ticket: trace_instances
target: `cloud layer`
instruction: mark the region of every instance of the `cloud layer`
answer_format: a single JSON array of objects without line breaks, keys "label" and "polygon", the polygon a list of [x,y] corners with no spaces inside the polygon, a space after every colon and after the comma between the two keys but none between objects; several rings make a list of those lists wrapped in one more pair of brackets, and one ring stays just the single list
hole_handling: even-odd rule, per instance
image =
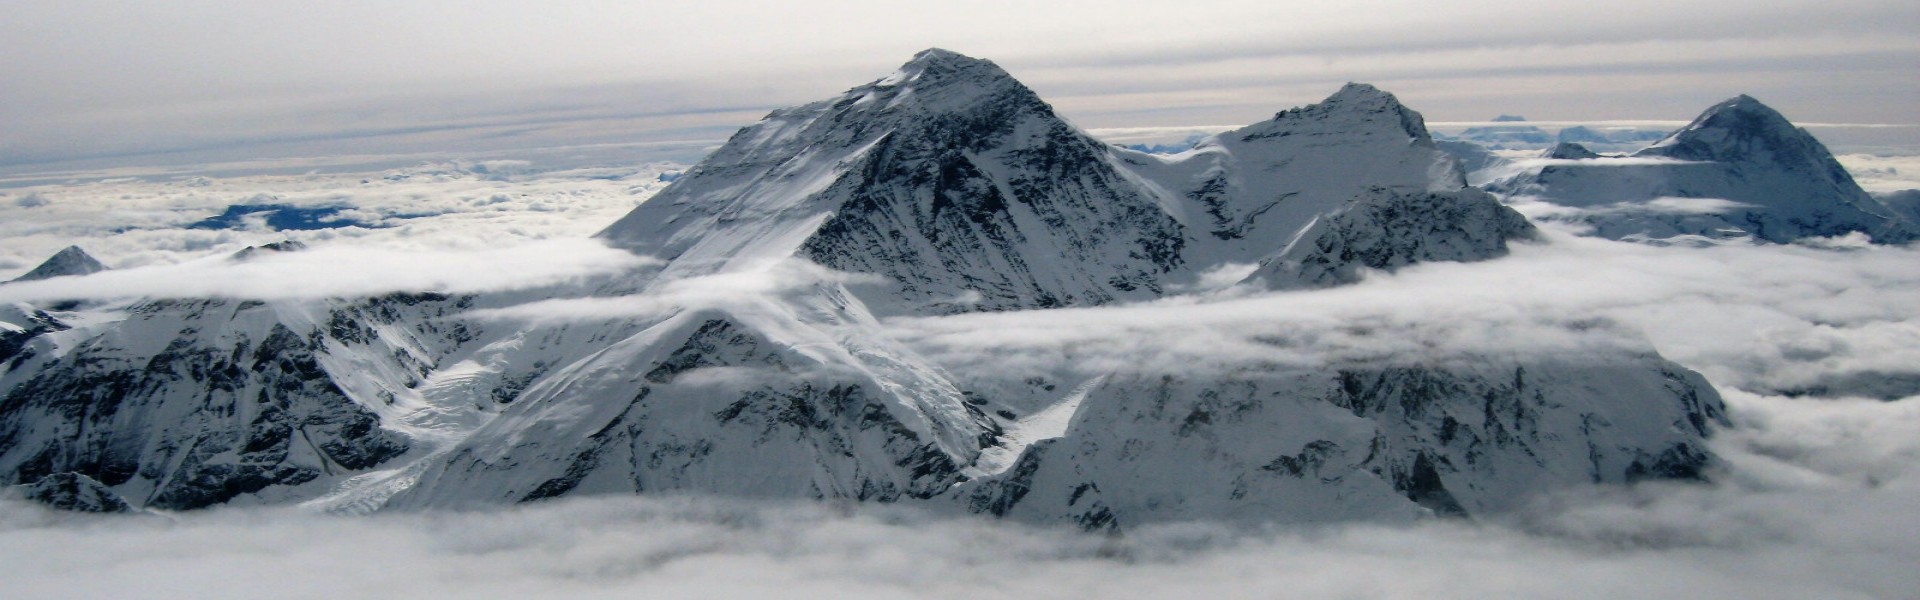
[{"label": "cloud layer", "polygon": [[1653,348],[1721,385],[1761,391],[1803,391],[1897,397],[1920,392],[1920,296],[1920,250],[1898,246],[1836,250],[1797,246],[1732,244],[1704,247],[1658,247],[1577,237],[1549,229],[1549,244],[1516,244],[1512,256],[1488,262],[1431,264],[1373,276],[1365,285],[1306,292],[1178,299],[1144,305],[891,320],[893,334],[955,369],[1016,370],[1034,366],[1088,370],[1088,376],[1109,368],[1187,369],[1267,363],[1323,364],[1345,360],[1423,360],[1466,353],[1591,355],[1598,348]]},{"label": "cloud layer", "polygon": [[[0,79],[9,82],[9,100],[0,110],[0,165],[157,152],[233,156],[527,147],[716,137],[772,108],[817,99],[884,74],[919,49],[937,45],[1000,61],[1083,125],[1101,128],[1251,122],[1280,109],[1317,100],[1351,79],[1379,83],[1437,119],[1474,120],[1505,112],[1547,119],[1687,118],[1710,103],[1744,92],[1763,98],[1798,120],[1845,123],[1920,123],[1912,98],[1920,93],[1920,46],[1910,34],[1920,17],[1912,3],[1880,0],[1823,6],[1745,0],[1731,3],[1634,1],[1549,6],[1505,0],[1453,7],[1397,0],[1318,6],[1235,1],[1210,3],[1203,9],[1160,2],[906,5],[869,1],[826,3],[711,2],[685,8],[592,1],[536,6],[500,1],[471,2],[452,12],[428,3],[343,3],[304,7],[170,0],[133,6],[32,2],[14,7],[0,29]],[[820,24],[859,23],[858,35]]]},{"label": "cloud layer", "polygon": [[260,252],[244,260],[216,257],[175,264],[106,271],[85,276],[12,283],[0,287],[0,302],[53,301],[64,299],[201,298],[216,297],[270,300],[276,299],[373,296],[391,292],[418,291],[470,293],[542,287],[647,266],[647,259],[585,239],[543,241],[486,249],[462,250],[399,250],[337,245],[295,252]]},{"label": "cloud layer", "polygon": [[[23,273],[67,245],[77,244],[116,269],[172,264],[228,254],[245,247],[292,239],[320,248],[337,244],[396,250],[484,250],[547,240],[586,238],[667,184],[660,175],[678,170],[673,164],[594,166],[607,158],[535,155],[536,160],[412,162],[384,170],[334,166],[338,161],[270,163],[248,167],[208,165],[196,171],[240,170],[234,175],[192,175],[166,170],[125,169],[79,174],[72,181],[40,182],[0,192],[0,281]],[[282,204],[300,207],[350,207],[339,215],[370,226],[311,231],[203,230],[185,228],[237,204]],[[249,173],[245,168],[267,170],[269,174]]]},{"label": "cloud layer", "polygon": [[1912,472],[1920,457],[1920,411],[1913,400],[1895,403],[1793,399],[1736,394],[1728,399],[1742,426],[1714,443],[1732,465],[1721,484],[1579,491],[1510,520],[1250,531],[1196,523],[1141,527],[1118,539],[898,507],[770,503],[673,496],[574,499],[499,511],[335,517],[277,509],[222,509],[170,516],[106,517],[59,515],[16,502],[0,503],[0,570],[12,597],[295,598],[387,597],[476,599],[542,597],[746,598],[974,598],[987,595],[1043,598],[1288,597],[1479,598],[1483,597],[1893,598],[1920,587],[1920,542],[1899,525],[1920,520],[1920,484]]}]

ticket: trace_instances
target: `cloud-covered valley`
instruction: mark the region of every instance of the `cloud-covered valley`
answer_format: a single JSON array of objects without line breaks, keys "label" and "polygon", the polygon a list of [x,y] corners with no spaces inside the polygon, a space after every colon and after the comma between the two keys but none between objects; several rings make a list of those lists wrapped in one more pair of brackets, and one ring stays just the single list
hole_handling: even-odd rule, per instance
[{"label": "cloud-covered valley", "polygon": [[[665,185],[679,167],[669,164],[612,167],[542,164],[524,160],[453,160],[420,163],[373,171],[337,170],[283,173],[299,164],[261,167],[270,172],[209,177],[205,171],[125,170],[70,174],[68,181],[24,181],[0,188],[0,279],[18,276],[63,247],[77,244],[115,270],[165,266],[213,268],[213,260],[247,247],[291,239],[334,256],[273,258],[324,280],[327,271],[352,271],[355,265],[393,263],[405,272],[415,252],[421,271],[436,261],[444,273],[486,275],[475,261],[552,260],[557,271],[567,271],[575,259],[595,260],[584,239]],[[278,228],[259,217],[208,228],[207,222],[234,207],[322,211],[326,217],[303,228]],[[143,279],[170,278],[180,273],[165,270],[121,273],[61,286],[138,286]],[[265,268],[239,266],[239,272],[208,277],[252,278],[245,271]],[[393,273],[359,268],[360,274],[374,281]],[[431,282],[403,276],[398,281],[417,286]],[[518,256],[506,248],[534,243]],[[352,255],[387,251],[392,256]],[[454,255],[459,252],[474,253],[465,260]],[[300,294],[290,287],[281,296]]]},{"label": "cloud-covered valley", "polygon": [[[1427,360],[1499,353],[1579,359],[1602,350],[1652,350],[1705,375],[1725,394],[1733,425],[1717,433],[1712,483],[1564,490],[1537,498],[1527,511],[1484,521],[1435,520],[1409,525],[1350,524],[1246,530],[1196,522],[1138,527],[1116,538],[897,506],[822,505],[671,496],[577,498],[488,512],[389,513],[347,518],[288,508],[227,508],[181,514],[102,517],[54,513],[12,500],[0,505],[0,576],[15,598],[148,597],[905,597],[1512,597],[1883,598],[1920,590],[1920,545],[1905,527],[1920,515],[1920,249],[1856,244],[1652,246],[1579,237],[1548,223],[1543,242],[1517,244],[1506,258],[1473,264],[1431,264],[1370,276],[1358,286],[1271,294],[1226,287],[1238,270],[1199,282],[1190,296],[1134,305],[882,320],[881,332],[955,373],[1034,371],[1088,378],[1110,370],[1185,370]],[[586,239],[671,179],[672,165],[617,169],[467,161],[359,172],[91,178],[0,189],[0,277],[16,276],[66,244],[79,243],[117,269],[93,276],[0,286],[0,300],[34,300],[76,295],[351,296],[401,290],[484,291],[548,285],[643,267],[650,262]],[[864,279],[804,265],[778,264],[763,270],[685,281],[638,296],[571,298],[483,308],[462,318],[499,322],[649,318],[688,307],[747,305],[823,283],[859,288]],[[191,229],[235,204],[338,208],[352,226],[283,231],[258,218],[231,228]],[[1891,183],[1919,171],[1900,159],[1862,155],[1842,158],[1864,178]],[[233,251],[286,238],[313,249],[231,262]]]}]

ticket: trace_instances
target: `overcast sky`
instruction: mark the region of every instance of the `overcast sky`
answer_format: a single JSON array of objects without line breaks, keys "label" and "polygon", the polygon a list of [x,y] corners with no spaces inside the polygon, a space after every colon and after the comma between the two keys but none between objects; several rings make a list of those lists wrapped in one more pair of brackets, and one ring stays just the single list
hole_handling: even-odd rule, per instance
[{"label": "overcast sky", "polygon": [[[817,99],[884,75],[919,49],[937,46],[997,61],[1085,128],[1245,124],[1324,96],[1349,79],[1378,83],[1436,121],[1480,120],[1503,113],[1553,120],[1687,119],[1716,101],[1741,93],[1753,94],[1800,122],[1920,124],[1920,4],[1905,0],[1815,2],[1626,0],[1600,3],[1480,2],[972,2],[943,5],[855,0],[832,2],[357,2],[0,0],[0,168],[65,159],[188,150],[225,157],[428,151],[719,138],[772,108]],[[156,157],[118,156],[131,165]]]}]

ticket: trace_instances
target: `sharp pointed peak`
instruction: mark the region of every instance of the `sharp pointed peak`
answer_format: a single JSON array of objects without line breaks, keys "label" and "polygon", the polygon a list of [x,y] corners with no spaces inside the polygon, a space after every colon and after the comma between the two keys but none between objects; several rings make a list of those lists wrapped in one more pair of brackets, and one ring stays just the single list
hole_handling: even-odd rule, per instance
[{"label": "sharp pointed peak", "polygon": [[15,279],[14,281],[31,281],[63,276],[85,275],[107,270],[107,267],[77,245],[70,245],[54,254],[31,271]]},{"label": "sharp pointed peak", "polygon": [[1735,112],[1779,118],[1783,123],[1786,119],[1778,111],[1749,95],[1742,94],[1735,97],[1717,103],[1703,112],[1701,118],[1705,118],[1718,113],[1727,112]]},{"label": "sharp pointed peak", "polygon": [[[983,99],[1018,97],[1020,102],[1045,106],[1035,93],[990,60],[974,58],[942,48],[930,48],[920,52],[887,76],[849,90],[839,98],[827,102],[828,107],[843,102],[861,103],[871,109],[887,109],[903,105],[928,107],[941,111],[967,106]],[[862,99],[876,101],[867,105]],[[781,114],[790,109],[783,109],[774,113]],[[809,107],[796,107],[798,111]]]},{"label": "sharp pointed peak", "polygon": [[990,60],[975,58],[953,51],[935,47],[922,50],[900,66],[894,73],[876,83],[880,85],[891,85],[929,79],[944,79],[958,75],[968,78],[1012,79],[1007,73]]},{"label": "sharp pointed peak", "polygon": [[990,61],[974,58],[961,53],[937,47],[932,47],[916,52],[908,64],[921,63],[951,62],[972,63],[990,63]]},{"label": "sharp pointed peak", "polygon": [[1359,82],[1348,82],[1323,102],[1361,100],[1388,100],[1396,103],[1399,101],[1392,94],[1371,84]]},{"label": "sharp pointed peak", "polygon": [[78,245],[69,245],[53,255],[54,258],[63,257],[84,257],[89,260],[93,260],[93,257]]},{"label": "sharp pointed peak", "polygon": [[1796,154],[1809,153],[1827,155],[1827,151],[1808,134],[1792,124],[1784,115],[1749,95],[1742,94],[1712,105],[1690,123],[1639,153],[1695,160],[1726,160],[1750,155],[1753,149],[1769,147],[1769,154],[1775,151],[1789,151]]}]

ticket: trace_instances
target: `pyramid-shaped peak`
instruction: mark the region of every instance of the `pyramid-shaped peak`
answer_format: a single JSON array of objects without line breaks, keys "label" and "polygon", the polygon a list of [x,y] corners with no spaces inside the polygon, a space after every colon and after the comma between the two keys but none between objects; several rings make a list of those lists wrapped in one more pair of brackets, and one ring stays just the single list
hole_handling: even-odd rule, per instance
[{"label": "pyramid-shaped peak", "polygon": [[31,271],[13,281],[30,281],[47,279],[53,277],[85,275],[107,270],[107,267],[78,246],[68,246],[55,254]]},{"label": "pyramid-shaped peak", "polygon": [[[1341,113],[1377,113],[1392,112],[1413,114],[1417,120],[1418,115],[1403,105],[1393,94],[1366,83],[1349,82],[1337,91],[1319,103],[1300,108],[1290,109],[1276,114],[1276,119],[1313,115],[1327,115]],[[1424,124],[1422,120],[1420,134],[1425,135]]]},{"label": "pyramid-shaped peak", "polygon": [[1707,109],[1689,124],[1637,154],[1703,161],[1743,161],[1770,157],[1776,161],[1802,162],[1810,159],[1818,161],[1831,160],[1828,151],[1808,133],[1796,127],[1780,113],[1751,96],[1744,94],[1715,104]]},{"label": "pyramid-shaped peak", "polygon": [[1333,131],[1383,131],[1403,133],[1410,138],[1431,144],[1431,138],[1419,113],[1406,107],[1392,94],[1369,84],[1350,82],[1320,103],[1281,111],[1270,121],[1250,127],[1247,132],[1256,137],[1264,137],[1302,128]]},{"label": "pyramid-shaped peak", "polygon": [[1693,125],[1716,126],[1753,125],[1765,125],[1775,128],[1792,128],[1791,123],[1780,113],[1751,96],[1743,94],[1712,106],[1696,119]]},{"label": "pyramid-shaped peak", "polygon": [[975,58],[956,52],[937,47],[933,47],[917,52],[905,66],[924,65],[970,66],[985,65],[993,65],[991,61]]},{"label": "pyramid-shaped peak", "polygon": [[1323,103],[1346,103],[1359,102],[1388,103],[1399,104],[1397,98],[1392,94],[1367,83],[1348,82],[1342,88],[1326,99]]},{"label": "pyramid-shaped peak", "polygon": [[889,76],[874,83],[879,86],[889,86],[910,83],[935,84],[950,80],[993,81],[1001,80],[1012,81],[1012,77],[992,61],[970,57],[959,53],[939,48],[929,48],[918,53]]}]

